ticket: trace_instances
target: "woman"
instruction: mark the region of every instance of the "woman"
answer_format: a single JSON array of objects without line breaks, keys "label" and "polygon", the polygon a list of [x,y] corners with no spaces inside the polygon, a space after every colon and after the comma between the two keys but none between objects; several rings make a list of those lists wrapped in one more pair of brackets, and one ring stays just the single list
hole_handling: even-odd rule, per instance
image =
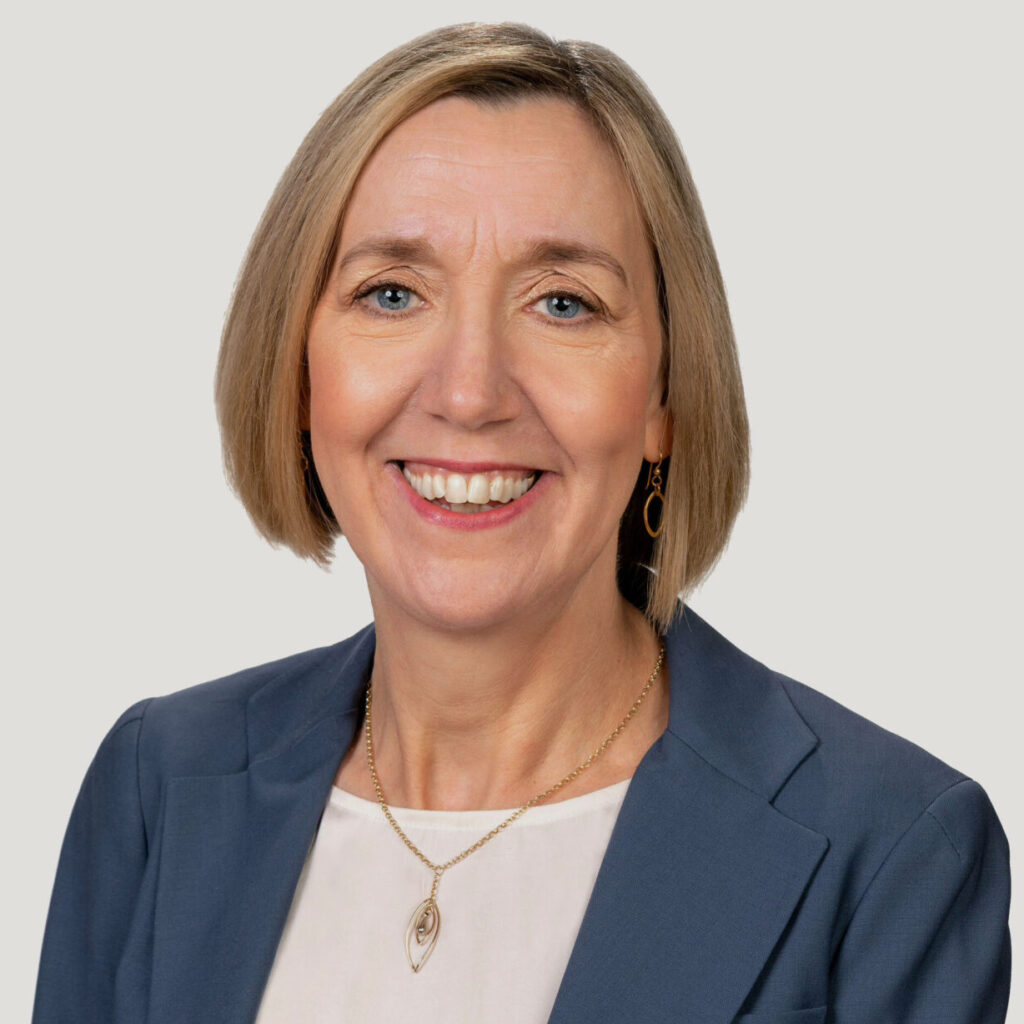
[{"label": "woman", "polygon": [[35,1021],[391,1021],[403,1014],[468,1021],[1003,1021],[1009,974],[1007,841],[983,789],[955,769],[742,653],[680,601],[720,555],[747,487],[747,422],[724,291],[698,198],[672,130],[640,81],[606,49],[556,42],[520,25],[444,28],[397,49],[362,74],[320,118],[286,172],[253,239],[225,328],[218,374],[218,405],[230,478],[263,534],[323,563],[340,533],[365,566],[375,622],[343,642],[132,706],[104,739],[77,800],[58,868],[37,986]]}]

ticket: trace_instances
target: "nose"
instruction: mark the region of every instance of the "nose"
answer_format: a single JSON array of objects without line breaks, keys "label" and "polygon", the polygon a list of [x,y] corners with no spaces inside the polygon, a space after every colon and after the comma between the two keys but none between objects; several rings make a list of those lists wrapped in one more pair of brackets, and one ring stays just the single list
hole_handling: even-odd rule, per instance
[{"label": "nose", "polygon": [[428,371],[421,386],[420,403],[423,410],[467,430],[479,430],[489,425],[514,419],[521,410],[522,394],[510,371],[510,349],[496,318],[485,310],[454,312],[436,338]]}]

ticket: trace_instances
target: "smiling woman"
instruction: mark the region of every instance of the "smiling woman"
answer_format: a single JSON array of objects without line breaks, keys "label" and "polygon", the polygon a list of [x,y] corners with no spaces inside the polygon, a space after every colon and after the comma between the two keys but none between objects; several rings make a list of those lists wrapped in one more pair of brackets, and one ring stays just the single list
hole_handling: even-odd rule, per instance
[{"label": "smiling woman", "polygon": [[453,1020],[500,1022],[666,1020],[792,1022],[1003,1021],[1009,983],[1008,878],[1006,837],[982,787],[953,768],[739,651],[684,603],[721,553],[747,488],[747,418],[723,284],[697,194],[671,125],[635,74],[606,48],[552,39],[523,25],[462,25],[431,32],[383,57],[343,92],[312,129],[278,186],[247,253],[223,336],[216,394],[230,479],[262,533],[323,564],[342,535],[365,568],[375,621],[339,643],[133,705],[111,729],[84,782],[62,851],[40,966],[35,1021],[226,1022]]}]

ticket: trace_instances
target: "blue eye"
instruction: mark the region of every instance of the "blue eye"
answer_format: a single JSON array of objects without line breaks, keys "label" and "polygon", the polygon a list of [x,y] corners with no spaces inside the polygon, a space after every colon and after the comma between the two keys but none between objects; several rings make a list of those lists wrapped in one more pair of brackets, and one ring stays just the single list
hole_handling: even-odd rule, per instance
[{"label": "blue eye", "polygon": [[408,289],[385,285],[374,289],[373,293],[376,305],[382,309],[390,311],[399,311],[407,309],[412,299],[412,292]]},{"label": "blue eye", "polygon": [[546,297],[545,302],[547,312],[556,317],[563,319],[574,319],[584,307],[580,299],[570,295],[556,294]]}]

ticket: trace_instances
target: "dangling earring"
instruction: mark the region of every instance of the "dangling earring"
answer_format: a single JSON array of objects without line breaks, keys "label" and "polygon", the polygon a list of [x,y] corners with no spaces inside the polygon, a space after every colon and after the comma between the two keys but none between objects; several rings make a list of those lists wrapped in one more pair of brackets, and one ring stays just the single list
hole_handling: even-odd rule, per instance
[{"label": "dangling earring", "polygon": [[310,467],[309,460],[306,449],[308,432],[298,430],[299,444],[299,448],[302,467],[304,475],[308,476]]},{"label": "dangling earring", "polygon": [[[657,464],[651,464],[646,488],[654,487],[654,491],[649,494],[643,508],[643,518],[645,529],[651,538],[657,538],[662,532],[664,525],[663,519],[664,503],[664,496],[662,490],[661,464],[663,456],[659,449],[659,458]],[[652,529],[649,516],[651,503],[655,498],[661,502],[658,513],[658,525],[656,530]]]}]

